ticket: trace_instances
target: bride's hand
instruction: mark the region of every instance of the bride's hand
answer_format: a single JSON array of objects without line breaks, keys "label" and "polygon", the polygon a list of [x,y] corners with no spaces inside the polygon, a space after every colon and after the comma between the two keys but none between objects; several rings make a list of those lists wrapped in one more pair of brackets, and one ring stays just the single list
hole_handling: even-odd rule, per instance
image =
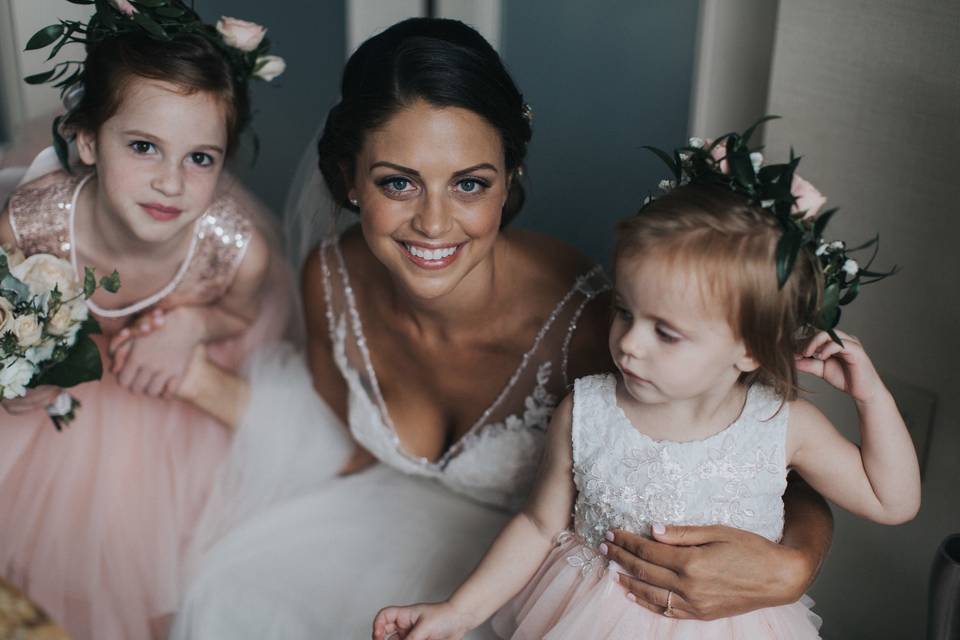
[{"label": "bride's hand", "polygon": [[378,461],[376,457],[360,445],[356,444],[353,451],[344,466],[338,472],[339,477],[353,474],[361,471],[373,465]]},{"label": "bride's hand", "polygon": [[614,540],[607,542],[607,556],[626,570],[618,578],[632,600],[656,613],[677,618],[709,620],[736,615],[763,607],[785,604],[798,600],[809,582],[809,574],[801,552],[783,545],[779,545],[751,532],[717,525],[713,526],[672,526],[652,539],[620,530],[614,531]]}]

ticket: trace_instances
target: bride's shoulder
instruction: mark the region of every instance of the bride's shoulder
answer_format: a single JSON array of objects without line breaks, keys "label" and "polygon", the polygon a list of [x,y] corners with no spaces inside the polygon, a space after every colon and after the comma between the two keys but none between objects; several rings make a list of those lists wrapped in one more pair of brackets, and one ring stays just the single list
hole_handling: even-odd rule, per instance
[{"label": "bride's shoulder", "polygon": [[547,290],[564,295],[577,279],[587,273],[597,265],[590,258],[568,243],[553,237],[530,231],[518,229],[511,229],[503,231],[502,236],[512,262],[511,271],[537,290]]}]

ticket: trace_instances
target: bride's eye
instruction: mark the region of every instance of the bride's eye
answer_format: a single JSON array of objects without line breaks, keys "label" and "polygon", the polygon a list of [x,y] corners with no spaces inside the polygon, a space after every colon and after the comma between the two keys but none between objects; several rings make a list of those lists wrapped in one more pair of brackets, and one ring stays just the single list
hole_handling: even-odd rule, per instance
[{"label": "bride's eye", "polygon": [[389,195],[399,195],[409,193],[413,191],[414,183],[408,178],[400,176],[391,176],[378,181],[377,184]]},{"label": "bride's eye", "polygon": [[476,177],[468,177],[462,179],[457,182],[456,186],[460,192],[464,194],[475,195],[481,193],[490,186],[487,181]]}]

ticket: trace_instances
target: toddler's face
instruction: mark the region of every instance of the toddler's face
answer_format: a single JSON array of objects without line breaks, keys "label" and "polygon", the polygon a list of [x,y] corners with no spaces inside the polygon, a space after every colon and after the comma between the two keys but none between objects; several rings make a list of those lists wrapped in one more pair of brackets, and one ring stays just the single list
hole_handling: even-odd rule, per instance
[{"label": "toddler's face", "polygon": [[134,77],[129,81],[117,112],[106,121],[95,134],[88,132],[78,132],[78,148],[82,160],[97,167],[98,205],[143,242],[161,242],[175,237],[204,213],[214,198],[226,151],[227,136],[224,107],[216,96],[203,92],[184,94],[180,88],[169,83]]},{"label": "toddler's face", "polygon": [[645,404],[698,399],[709,392],[732,388],[741,372],[756,369],[755,363],[747,354],[743,342],[736,338],[729,324],[723,304],[712,299],[702,287],[696,272],[667,264],[654,258],[629,257],[618,260],[616,267],[615,310],[610,332],[609,346],[613,359],[622,374],[625,390],[637,401]]}]

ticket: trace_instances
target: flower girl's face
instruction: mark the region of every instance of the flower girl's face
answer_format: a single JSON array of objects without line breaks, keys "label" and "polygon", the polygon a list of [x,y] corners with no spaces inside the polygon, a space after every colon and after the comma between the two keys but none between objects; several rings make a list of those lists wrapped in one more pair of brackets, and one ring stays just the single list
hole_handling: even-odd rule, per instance
[{"label": "flower girl's face", "polygon": [[96,133],[79,132],[77,138],[79,155],[84,162],[96,165],[98,182],[97,207],[111,220],[122,226],[135,237],[145,242],[163,242],[179,235],[204,213],[214,198],[226,151],[227,133],[223,104],[213,95],[203,92],[184,94],[180,88],[172,84],[135,77],[125,86],[122,100],[116,112],[104,122]]},{"label": "flower girl's face", "polygon": [[742,372],[756,369],[756,363],[748,355],[742,341],[736,338],[730,326],[723,302],[712,299],[695,272],[654,257],[625,257],[616,264],[615,312],[610,331],[609,345],[612,357],[622,374],[625,389],[637,401],[645,404],[697,399],[707,394],[726,393],[736,382]]},{"label": "flower girl's face", "polygon": [[473,274],[479,274],[477,266],[489,261],[499,231],[502,209],[507,197],[509,184],[500,135],[485,119],[471,111],[455,107],[438,108],[423,101],[418,101],[390,118],[384,126],[368,134],[356,161],[354,181],[350,196],[358,201],[363,232],[370,249],[408,293],[418,298],[433,299],[448,293]]}]

